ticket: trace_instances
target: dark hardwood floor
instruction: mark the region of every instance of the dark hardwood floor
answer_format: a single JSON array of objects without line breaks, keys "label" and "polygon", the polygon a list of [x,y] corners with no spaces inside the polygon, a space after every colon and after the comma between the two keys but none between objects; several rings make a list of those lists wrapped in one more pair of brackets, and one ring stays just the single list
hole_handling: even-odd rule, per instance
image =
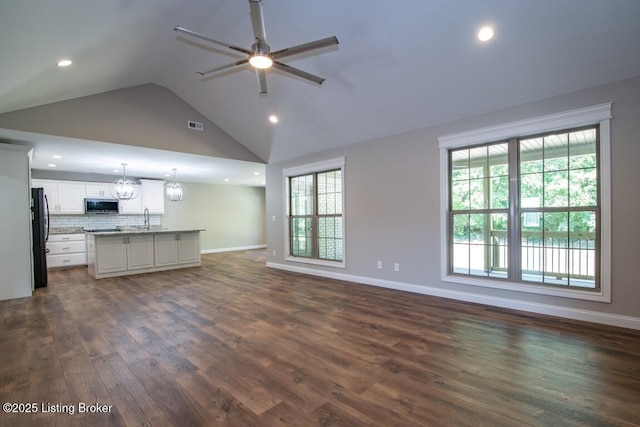
[{"label": "dark hardwood floor", "polygon": [[[37,413],[0,413],[1,426],[246,426],[640,426],[640,332],[529,314],[273,270],[265,267],[264,250],[203,255],[203,267],[94,281],[83,268],[49,272],[50,286],[36,291],[34,298],[0,301],[0,401],[35,405]],[[87,413],[87,409],[107,409],[106,413]]]}]

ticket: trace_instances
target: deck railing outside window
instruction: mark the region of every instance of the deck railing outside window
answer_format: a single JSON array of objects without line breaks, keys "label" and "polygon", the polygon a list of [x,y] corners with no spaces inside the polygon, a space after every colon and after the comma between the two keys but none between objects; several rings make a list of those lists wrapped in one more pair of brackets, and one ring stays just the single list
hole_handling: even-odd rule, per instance
[{"label": "deck railing outside window", "polygon": [[450,151],[450,271],[456,274],[502,278],[522,282],[534,282],[554,286],[568,286],[597,290],[599,285],[598,278],[599,243],[597,234],[600,218],[598,171],[598,126],[569,130]]}]

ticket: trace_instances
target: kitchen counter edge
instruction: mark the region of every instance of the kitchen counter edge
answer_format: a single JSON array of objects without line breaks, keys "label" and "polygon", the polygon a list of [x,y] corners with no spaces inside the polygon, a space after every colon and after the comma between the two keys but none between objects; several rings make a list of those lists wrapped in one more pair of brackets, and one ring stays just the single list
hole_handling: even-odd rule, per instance
[{"label": "kitchen counter edge", "polygon": [[144,234],[156,234],[173,233],[177,233],[200,232],[205,231],[205,229],[123,229],[125,230],[111,231],[85,231],[85,233],[95,236],[114,236],[121,235]]}]

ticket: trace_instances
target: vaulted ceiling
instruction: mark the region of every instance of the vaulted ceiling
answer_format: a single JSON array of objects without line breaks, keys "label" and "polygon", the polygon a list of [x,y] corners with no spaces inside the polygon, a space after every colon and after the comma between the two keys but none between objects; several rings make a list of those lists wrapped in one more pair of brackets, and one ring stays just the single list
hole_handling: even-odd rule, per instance
[{"label": "vaulted ceiling", "polygon": [[[6,0],[0,3],[0,113],[147,83],[167,87],[267,163],[274,162],[330,148],[403,132],[640,75],[640,2],[636,0],[414,0],[383,1],[359,0],[263,0],[267,39],[273,50],[335,35],[341,44],[318,55],[287,58],[284,62],[327,79],[321,87],[277,71],[267,71],[268,96],[259,96],[255,76],[248,67],[213,78],[199,79],[196,73],[239,60],[233,52],[188,38],[172,31],[176,25],[249,49],[253,41],[247,0],[121,0],[99,1],[73,0]],[[493,25],[496,37],[483,44],[475,37],[481,25]],[[55,63],[65,56],[73,60],[73,65],[63,70]],[[274,113],[281,119],[276,126],[267,119]]]}]

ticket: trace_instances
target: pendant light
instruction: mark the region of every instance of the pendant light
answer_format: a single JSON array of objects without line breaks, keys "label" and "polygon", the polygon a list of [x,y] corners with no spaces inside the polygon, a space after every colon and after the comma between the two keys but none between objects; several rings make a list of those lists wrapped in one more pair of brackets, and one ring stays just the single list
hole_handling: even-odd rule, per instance
[{"label": "pendant light", "polygon": [[185,186],[181,184],[176,182],[176,173],[177,169],[173,169],[173,182],[167,182],[164,186],[165,190],[165,194],[168,200],[173,202],[182,201],[186,196],[187,191]]},{"label": "pendant light", "polygon": [[139,194],[139,185],[135,181],[126,178],[126,163],[122,163],[123,169],[123,177],[115,181],[111,184],[110,191],[112,196],[120,200],[131,200],[136,198]]}]

